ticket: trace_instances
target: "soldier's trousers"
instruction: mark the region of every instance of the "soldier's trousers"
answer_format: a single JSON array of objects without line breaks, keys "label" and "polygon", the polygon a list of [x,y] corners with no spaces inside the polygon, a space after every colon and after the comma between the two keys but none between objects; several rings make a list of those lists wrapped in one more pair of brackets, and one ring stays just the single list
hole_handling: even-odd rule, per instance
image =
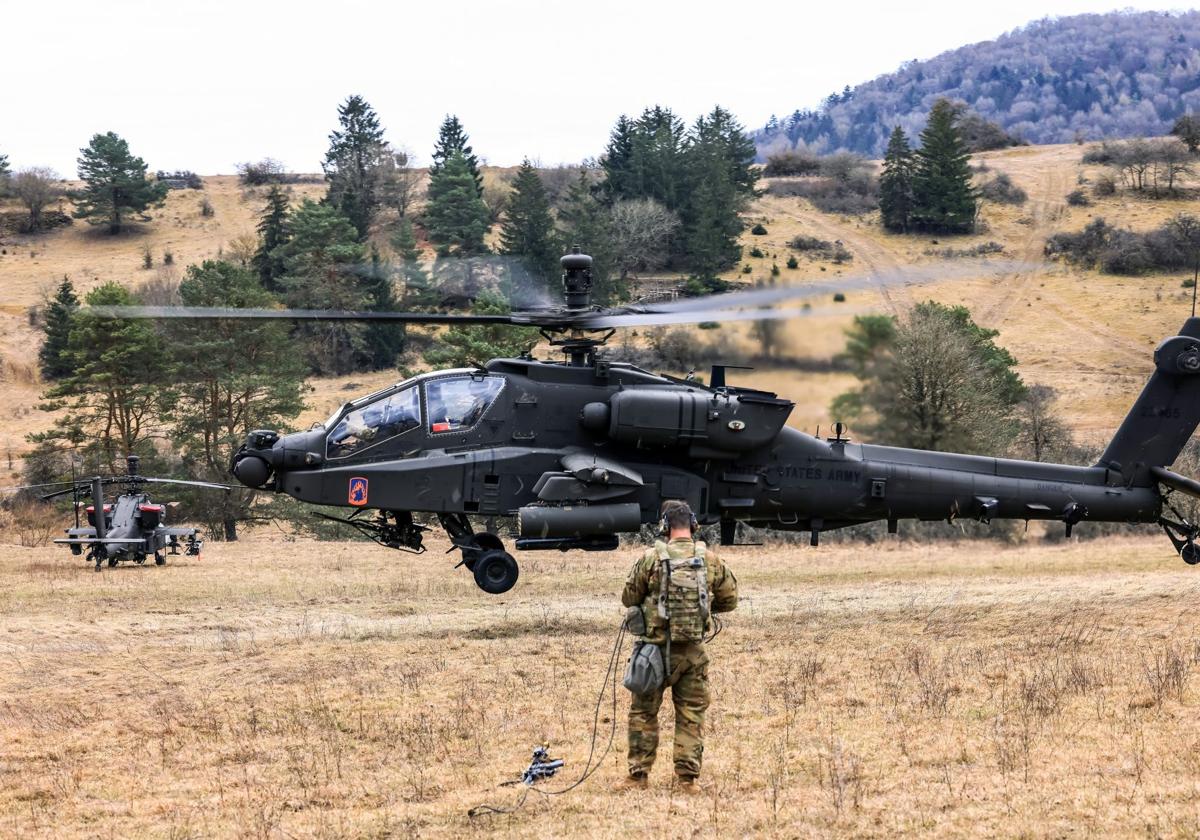
[{"label": "soldier's trousers", "polygon": [[644,775],[650,770],[655,758],[659,738],[658,715],[666,688],[670,688],[675,711],[675,726],[673,752],[675,773],[681,777],[695,777],[700,774],[703,754],[703,733],[705,712],[710,702],[707,674],[709,658],[701,643],[671,643],[671,662],[667,663],[668,676],[664,688],[646,694],[634,695],[630,707],[628,726],[628,767],[631,775]]}]

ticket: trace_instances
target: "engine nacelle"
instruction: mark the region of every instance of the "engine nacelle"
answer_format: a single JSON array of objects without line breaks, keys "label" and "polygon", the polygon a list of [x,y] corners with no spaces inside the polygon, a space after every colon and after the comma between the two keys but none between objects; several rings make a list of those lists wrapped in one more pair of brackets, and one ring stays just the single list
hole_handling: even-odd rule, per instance
[{"label": "engine nacelle", "polygon": [[584,427],[603,434],[614,440],[633,444],[641,448],[689,448],[696,457],[718,457],[750,451],[769,444],[783,427],[794,404],[764,392],[713,392],[694,390],[655,388],[633,388],[618,392],[606,403],[592,403],[584,406],[580,419]]}]

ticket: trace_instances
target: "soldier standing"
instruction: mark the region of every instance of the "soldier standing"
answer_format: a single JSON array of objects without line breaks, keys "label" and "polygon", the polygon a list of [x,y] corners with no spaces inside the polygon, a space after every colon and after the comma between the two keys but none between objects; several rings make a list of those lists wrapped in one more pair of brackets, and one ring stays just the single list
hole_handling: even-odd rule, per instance
[{"label": "soldier standing", "polygon": [[699,790],[696,780],[702,767],[704,715],[710,700],[707,673],[708,659],[703,640],[710,627],[710,613],[733,611],[737,604],[737,582],[735,576],[705,544],[694,539],[697,521],[686,501],[667,500],[662,507],[662,529],[667,542],[658,541],[634,565],[623,589],[622,602],[625,607],[640,607],[644,624],[643,642],[663,648],[664,682],[656,689],[632,697],[628,725],[628,777],[619,784],[620,789],[644,789],[658,746],[658,714],[666,687],[670,688],[675,711],[674,767],[680,791],[694,793]]}]

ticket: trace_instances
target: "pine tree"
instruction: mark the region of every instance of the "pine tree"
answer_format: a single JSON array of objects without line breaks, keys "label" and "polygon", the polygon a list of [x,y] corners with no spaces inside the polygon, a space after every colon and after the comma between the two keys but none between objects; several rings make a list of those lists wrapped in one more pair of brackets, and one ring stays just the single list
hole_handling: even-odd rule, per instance
[{"label": "pine tree", "polygon": [[890,231],[907,232],[910,226],[914,202],[913,188],[914,170],[914,156],[906,136],[900,126],[896,126],[891,135],[883,163],[883,170],[879,180],[880,190],[879,206],[884,227]]},{"label": "pine tree", "polygon": [[626,115],[621,115],[611,132],[606,150],[600,160],[600,165],[605,175],[602,185],[603,192],[610,203],[623,199],[637,198],[633,181],[633,161],[635,125]]},{"label": "pine tree", "polygon": [[635,125],[630,162],[630,193],[621,197],[632,198],[645,197],[652,198],[673,211],[681,210],[687,195],[687,176],[685,159],[686,132],[684,123],[667,108],[656,106],[645,110]]},{"label": "pine tree", "polygon": [[352,95],[337,109],[340,128],[329,135],[330,146],[323,164],[326,179],[329,183],[328,199],[356,228],[360,241],[365,240],[373,217],[381,204],[381,182],[390,164],[390,151],[383,138],[384,131],[374,110],[361,96]]},{"label": "pine tree", "polygon": [[471,256],[486,253],[484,238],[489,228],[489,212],[478,192],[468,159],[461,152],[454,152],[437,172],[431,175],[427,204],[424,212],[425,224],[430,239],[438,248],[439,255]]},{"label": "pine tree", "polygon": [[[373,370],[394,368],[406,342],[406,325],[401,322],[369,322],[365,331],[367,364]],[[368,301],[368,310],[375,312],[394,312],[400,309],[393,279],[394,274],[391,268],[383,259],[376,248],[371,246],[369,269],[362,279]]]},{"label": "pine tree", "polygon": [[736,264],[741,259],[741,247],[738,242],[743,226],[740,215],[753,192],[757,174],[753,170],[754,151],[752,143],[730,113],[718,107],[708,115],[697,120],[689,135],[685,155],[687,167],[687,199],[682,211],[687,260],[693,276],[692,288],[696,291],[716,291],[725,287],[718,274]]},{"label": "pine tree", "polygon": [[[46,391],[42,410],[61,412],[50,431],[28,436],[35,443],[60,441],[95,451],[111,469],[127,454],[142,453],[153,437],[160,435],[165,394],[163,386],[169,375],[168,352],[153,326],[146,321],[108,317],[81,310],[73,317],[66,356],[71,370]],[[112,281],[90,291],[84,298],[88,307],[127,306],[136,302],[127,289]]]},{"label": "pine tree", "polygon": [[70,333],[79,302],[69,277],[64,276],[55,295],[49,302],[45,310],[44,323],[45,340],[39,351],[39,367],[44,380],[57,380],[70,374],[73,368],[72,361],[68,354]]},{"label": "pine tree", "polygon": [[142,213],[151,207],[161,206],[168,190],[167,184],[146,180],[147,165],[142,159],[131,154],[127,142],[112,132],[94,135],[88,146],[82,149],[78,164],[78,175],[86,183],[83,189],[70,194],[76,206],[74,213],[75,218],[85,219],[92,224],[107,224],[110,235],[121,232],[124,216],[129,213]]},{"label": "pine tree", "polygon": [[[284,301],[293,308],[364,310],[370,307],[371,299],[361,278],[365,256],[364,246],[358,242],[356,229],[335,207],[306,200],[292,213],[290,222],[291,238],[277,250],[285,271],[280,281],[285,291]],[[341,375],[365,367],[369,361],[365,325],[347,322],[306,323],[297,326],[295,334],[304,347],[312,372],[324,375]]]},{"label": "pine tree", "polygon": [[588,170],[583,169],[570,189],[559,214],[560,240],[566,249],[576,245],[593,258],[592,273],[593,279],[592,300],[600,304],[614,303],[627,297],[628,291],[621,282],[616,272],[609,210],[597,199]]},{"label": "pine tree", "polygon": [[263,288],[272,293],[278,293],[282,291],[280,280],[284,273],[283,259],[279,250],[288,240],[290,236],[288,220],[289,212],[289,197],[284,188],[277,184],[272,184],[268,193],[266,206],[258,224],[259,246],[252,258],[251,265],[256,272]]},{"label": "pine tree", "polygon": [[[221,319],[212,321],[182,321],[171,331],[170,352],[173,370],[166,402],[172,448],[182,459],[188,478],[224,482],[232,455],[251,429],[285,427],[303,408],[305,366],[288,335],[288,327],[281,322]],[[245,308],[270,308],[275,298],[261,286],[254,272],[225,261],[206,261],[189,267],[178,291],[185,306]],[[197,493],[186,498],[188,512],[205,523],[212,538],[237,539],[237,523],[250,517],[256,498],[255,490],[236,490],[226,493]]]},{"label": "pine tree", "polygon": [[543,289],[553,285],[558,279],[561,248],[557,240],[548,197],[543,183],[537,171],[526,157],[518,170],[500,231],[500,252],[520,259],[523,277],[519,287],[531,282],[534,288]]},{"label": "pine tree", "polygon": [[912,218],[916,227],[933,232],[962,233],[973,231],[976,209],[976,192],[971,183],[970,154],[955,125],[955,109],[948,99],[938,99],[931,110],[926,128],[921,135],[921,148],[916,154],[916,163],[913,181],[914,207]]},{"label": "pine tree", "polygon": [[[540,340],[537,328],[486,324],[455,326],[450,328],[442,335],[437,347],[425,352],[426,362],[436,367],[472,367],[481,366],[492,358],[512,358],[528,351]],[[509,302],[502,294],[492,290],[483,290],[476,299],[473,311],[477,314],[507,314],[512,310]]]},{"label": "pine tree", "polygon": [[479,161],[469,143],[469,138],[457,116],[447,115],[441,125],[433,154],[429,172],[431,177],[442,171],[449,159],[457,153],[465,159],[468,169],[474,180],[477,194],[481,198],[483,194],[483,180],[479,168]]},{"label": "pine tree", "polygon": [[404,291],[400,308],[406,310],[422,310],[436,307],[438,302],[428,274],[423,265],[412,223],[405,218],[391,238],[391,244],[400,261],[399,271],[404,287]]}]

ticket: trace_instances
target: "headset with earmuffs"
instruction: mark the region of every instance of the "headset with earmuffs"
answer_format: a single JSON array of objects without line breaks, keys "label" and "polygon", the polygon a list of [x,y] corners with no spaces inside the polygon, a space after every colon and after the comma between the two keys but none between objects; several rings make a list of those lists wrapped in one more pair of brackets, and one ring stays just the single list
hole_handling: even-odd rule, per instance
[{"label": "headset with earmuffs", "polygon": [[[660,533],[666,535],[670,533],[670,528],[667,513],[664,512],[660,521]],[[698,530],[698,520],[689,505],[690,529],[693,534]]]}]

